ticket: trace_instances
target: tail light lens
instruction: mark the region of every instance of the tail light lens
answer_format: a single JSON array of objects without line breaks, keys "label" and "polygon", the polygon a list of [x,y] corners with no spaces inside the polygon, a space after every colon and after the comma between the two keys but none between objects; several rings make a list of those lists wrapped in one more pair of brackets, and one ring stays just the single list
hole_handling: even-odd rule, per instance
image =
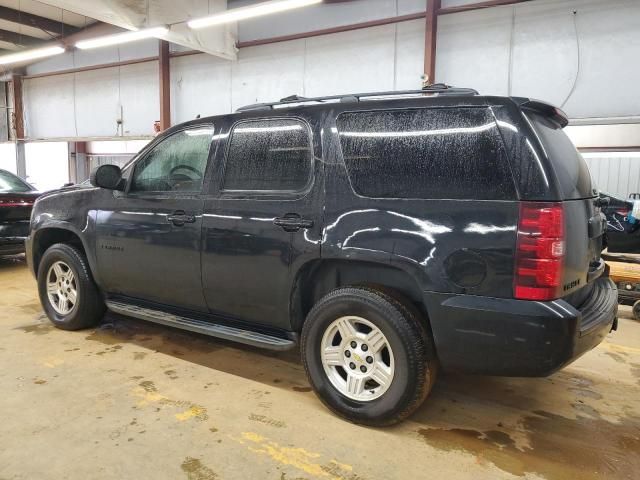
[{"label": "tail light lens", "polygon": [[0,208],[4,208],[27,207],[32,207],[35,201],[31,200],[11,199],[0,199]]},{"label": "tail light lens", "polygon": [[565,250],[564,219],[562,204],[556,203],[522,202],[520,206],[520,212],[517,239],[514,282],[514,295],[516,299],[535,300],[551,300],[560,297]]}]

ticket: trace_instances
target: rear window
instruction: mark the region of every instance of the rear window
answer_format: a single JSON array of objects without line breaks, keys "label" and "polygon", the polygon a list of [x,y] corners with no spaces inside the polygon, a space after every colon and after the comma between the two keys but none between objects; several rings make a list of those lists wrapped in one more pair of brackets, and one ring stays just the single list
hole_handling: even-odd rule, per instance
[{"label": "rear window", "polygon": [[541,115],[530,113],[526,113],[540,139],[554,170],[559,182],[563,199],[577,199],[594,197],[591,176],[586,162],[561,127],[549,119]]},{"label": "rear window", "polygon": [[343,113],[336,119],[344,161],[354,190],[362,196],[381,198],[452,199],[502,200],[515,198],[515,187],[494,119],[487,108],[435,108],[425,109],[354,112]]},{"label": "rear window", "polygon": [[0,192],[17,192],[15,193],[23,192],[27,192],[32,190],[32,188],[18,177],[6,171],[0,170]]}]

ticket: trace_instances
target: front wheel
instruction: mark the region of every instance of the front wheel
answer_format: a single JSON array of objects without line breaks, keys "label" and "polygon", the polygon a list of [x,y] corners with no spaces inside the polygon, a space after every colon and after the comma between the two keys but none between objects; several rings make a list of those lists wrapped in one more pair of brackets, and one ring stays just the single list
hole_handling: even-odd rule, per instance
[{"label": "front wheel", "polygon": [[55,244],[46,250],[39,265],[37,278],[40,301],[49,319],[56,327],[67,330],[76,330],[93,326],[99,323],[103,316],[105,309],[105,305],[93,280],[85,256],[76,248],[67,244]]},{"label": "front wheel", "polygon": [[332,411],[354,422],[374,426],[390,425],[399,422],[415,411],[427,396],[435,379],[436,361],[430,338],[415,309],[385,292],[363,287],[349,287],[335,290],[320,300],[309,313],[302,332],[302,358],[310,382],[321,399]]}]

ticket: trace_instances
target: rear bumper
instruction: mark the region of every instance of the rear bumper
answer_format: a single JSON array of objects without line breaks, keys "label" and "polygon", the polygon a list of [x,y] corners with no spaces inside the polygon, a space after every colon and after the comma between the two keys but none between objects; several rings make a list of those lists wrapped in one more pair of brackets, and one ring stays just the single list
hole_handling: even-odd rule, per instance
[{"label": "rear bumper", "polygon": [[11,255],[25,252],[25,241],[28,234],[29,222],[20,220],[21,221],[0,222],[0,255]]},{"label": "rear bumper", "polygon": [[25,252],[25,240],[26,239],[22,238],[13,237],[9,239],[4,238],[0,238],[0,256],[20,254]]},{"label": "rear bumper", "polygon": [[562,299],[549,302],[528,301],[461,295],[448,295],[425,293],[436,349],[443,369],[469,373],[508,376],[546,376],[570,363],[600,343],[611,330],[617,317],[618,293],[615,284],[606,276],[595,281],[592,294],[578,310]]}]

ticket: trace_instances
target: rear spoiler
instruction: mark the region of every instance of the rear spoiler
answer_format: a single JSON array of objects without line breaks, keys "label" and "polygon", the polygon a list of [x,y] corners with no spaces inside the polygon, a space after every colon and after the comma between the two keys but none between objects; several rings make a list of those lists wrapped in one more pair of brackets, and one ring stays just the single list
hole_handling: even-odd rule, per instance
[{"label": "rear spoiler", "polygon": [[564,128],[569,124],[569,120],[567,114],[559,108],[542,101],[529,99],[527,98],[513,97],[513,100],[517,103],[520,108],[540,114],[554,121]]}]

